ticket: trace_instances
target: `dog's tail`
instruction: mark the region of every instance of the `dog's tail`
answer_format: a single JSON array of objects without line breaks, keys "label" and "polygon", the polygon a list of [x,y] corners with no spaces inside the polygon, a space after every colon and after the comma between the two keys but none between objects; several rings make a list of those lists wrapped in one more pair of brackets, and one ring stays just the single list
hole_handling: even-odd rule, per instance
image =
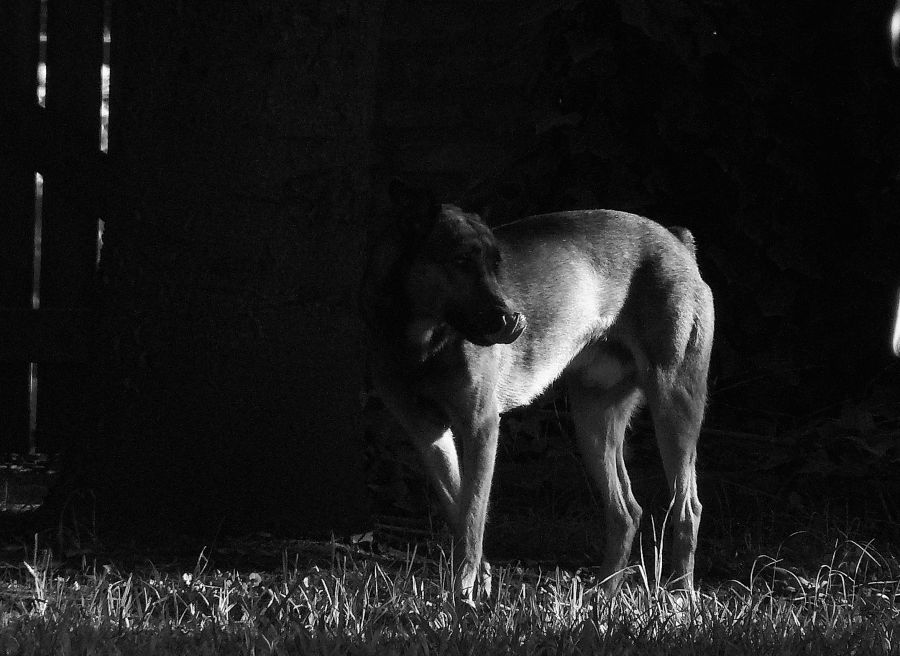
[{"label": "dog's tail", "polygon": [[696,246],[694,238],[691,232],[686,228],[679,226],[672,226],[667,229],[680,240],[685,245],[692,255],[696,258]]}]

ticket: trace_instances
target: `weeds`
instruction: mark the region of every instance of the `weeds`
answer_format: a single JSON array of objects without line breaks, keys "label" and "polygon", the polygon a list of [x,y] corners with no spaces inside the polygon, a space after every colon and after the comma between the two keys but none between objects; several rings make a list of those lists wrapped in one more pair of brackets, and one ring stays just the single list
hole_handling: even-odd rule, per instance
[{"label": "weeds", "polygon": [[453,573],[445,558],[433,560],[410,554],[402,563],[347,549],[335,550],[331,567],[301,567],[284,554],[281,572],[210,571],[204,553],[190,573],[120,572],[111,566],[67,572],[55,570],[49,553],[35,550],[33,559],[0,584],[0,654],[127,654],[134,653],[193,654],[396,653],[400,654],[689,653],[745,654],[768,653],[900,653],[899,589],[897,579],[887,576],[892,564],[866,544],[850,541],[838,545],[833,560],[808,577],[776,557],[758,559],[747,581],[701,589],[693,599],[669,591],[656,563],[658,544],[650,566],[636,565],[618,595],[607,597],[591,572],[537,571],[515,566],[495,568],[496,595],[474,603],[464,603],[454,592]]}]

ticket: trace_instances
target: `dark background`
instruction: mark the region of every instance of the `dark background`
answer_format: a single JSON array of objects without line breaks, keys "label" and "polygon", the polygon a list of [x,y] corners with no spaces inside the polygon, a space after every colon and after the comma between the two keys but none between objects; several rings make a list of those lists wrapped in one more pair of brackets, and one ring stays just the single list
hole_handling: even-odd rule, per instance
[{"label": "dark background", "polygon": [[[61,474],[48,502],[54,513],[76,502],[89,505],[103,526],[213,533],[265,530],[312,537],[363,531],[378,514],[415,514],[416,483],[410,481],[387,419],[363,405],[362,351],[356,299],[367,235],[383,223],[386,181],[398,175],[432,186],[442,199],[479,207],[492,224],[539,211],[593,207],[621,208],[692,229],[702,270],[716,297],[717,323],[709,416],[700,461],[712,493],[706,518],[727,506],[718,482],[739,479],[769,504],[799,505],[813,513],[823,491],[865,490],[891,528],[896,515],[900,374],[887,346],[900,274],[900,72],[891,69],[887,37],[890,2],[853,3],[619,0],[562,2],[350,0],[331,2],[113,2],[110,154],[101,156],[91,144],[94,89],[82,99],[73,81],[95,82],[102,2],[53,1],[49,19],[47,109],[33,105],[36,3],[17,0],[0,9],[4,29],[0,200],[5,199],[0,307],[28,308],[33,171],[46,179],[45,259],[49,268],[45,307],[88,309],[76,336],[79,358],[49,358],[42,370],[37,448],[60,455]],[[550,439],[566,433],[564,400],[551,396],[546,409],[508,421],[495,510],[500,525],[520,478],[539,482],[538,497],[557,499],[558,477],[536,474],[543,463],[565,460]],[[23,451],[23,356],[7,353],[0,369],[3,451]],[[52,239],[90,244],[92,220],[107,223],[99,269],[65,260],[78,247]],[[21,339],[21,327],[6,313],[6,339]],[[79,79],[73,61],[87,61]]]}]

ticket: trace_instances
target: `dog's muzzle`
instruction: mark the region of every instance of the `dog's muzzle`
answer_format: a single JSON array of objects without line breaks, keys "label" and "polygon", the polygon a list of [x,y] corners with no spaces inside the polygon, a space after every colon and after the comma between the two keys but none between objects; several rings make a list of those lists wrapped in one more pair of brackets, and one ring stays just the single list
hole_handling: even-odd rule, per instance
[{"label": "dog's muzzle", "polygon": [[496,330],[490,333],[484,335],[484,339],[485,345],[502,344],[510,344],[517,340],[524,331],[527,325],[526,316],[518,311],[509,315],[504,314],[500,316],[500,321],[502,325]]}]

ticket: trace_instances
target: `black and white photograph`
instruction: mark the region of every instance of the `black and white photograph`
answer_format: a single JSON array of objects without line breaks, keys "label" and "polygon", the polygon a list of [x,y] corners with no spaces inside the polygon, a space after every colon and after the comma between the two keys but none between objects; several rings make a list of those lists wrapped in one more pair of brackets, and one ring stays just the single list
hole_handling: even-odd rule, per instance
[{"label": "black and white photograph", "polygon": [[691,0],[0,0],[0,655],[262,655],[900,654],[900,0],[761,2]]}]

